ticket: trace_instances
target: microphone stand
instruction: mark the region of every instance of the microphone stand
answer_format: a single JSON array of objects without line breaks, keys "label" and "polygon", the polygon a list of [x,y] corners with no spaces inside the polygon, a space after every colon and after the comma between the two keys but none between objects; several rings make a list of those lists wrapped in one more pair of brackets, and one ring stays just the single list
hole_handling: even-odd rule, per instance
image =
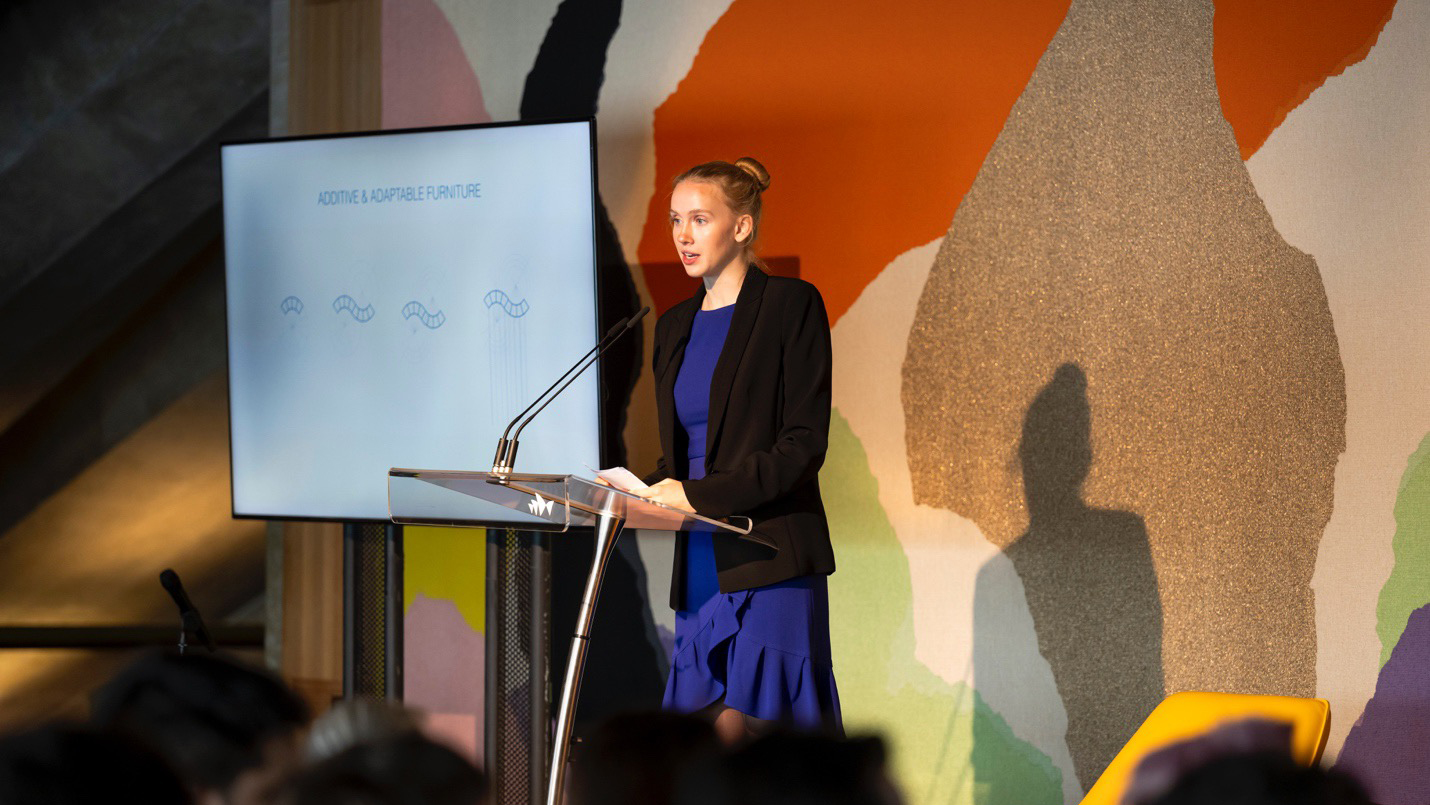
[{"label": "microphone stand", "polygon": [[[201,619],[197,610],[189,610],[181,613],[181,628],[178,646],[178,650],[181,655],[185,653],[187,635],[192,634],[196,635],[204,628]],[[209,651],[214,651],[214,647],[209,646]]]},{"label": "microphone stand", "polygon": [[181,655],[185,653],[188,646],[188,637],[191,633],[210,653],[216,652],[216,646],[204,623],[198,610],[188,597],[176,572],[171,569],[165,569],[160,575],[160,583],[169,594],[179,610],[181,626],[177,649]]}]

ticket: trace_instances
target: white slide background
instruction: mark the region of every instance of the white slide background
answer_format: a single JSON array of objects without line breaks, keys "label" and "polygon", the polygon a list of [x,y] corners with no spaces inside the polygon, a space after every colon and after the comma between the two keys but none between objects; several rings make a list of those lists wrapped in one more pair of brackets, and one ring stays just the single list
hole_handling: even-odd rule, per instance
[{"label": "white slide background", "polygon": [[[236,514],[341,519],[386,519],[388,468],[487,469],[504,424],[596,342],[591,136],[587,123],[561,123],[224,146],[223,162],[234,506]],[[572,385],[523,434],[517,467],[527,471],[576,472],[599,464],[597,378],[594,368]],[[480,197],[431,198],[429,187],[480,184]],[[378,200],[374,190],[422,187],[423,198]],[[357,203],[322,204],[319,199],[331,191],[348,191]]]}]

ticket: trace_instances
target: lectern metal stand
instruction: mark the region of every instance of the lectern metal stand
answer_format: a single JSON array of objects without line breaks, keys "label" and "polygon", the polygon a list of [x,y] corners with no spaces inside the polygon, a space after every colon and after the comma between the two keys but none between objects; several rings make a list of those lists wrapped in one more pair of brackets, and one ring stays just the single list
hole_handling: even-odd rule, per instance
[{"label": "lectern metal stand", "polygon": [[395,523],[465,527],[512,526],[530,530],[564,532],[573,527],[595,527],[596,547],[577,618],[556,721],[546,803],[550,805],[561,804],[571,734],[596,605],[603,576],[617,539],[624,527],[673,532],[703,524],[719,533],[764,542],[751,534],[749,518],[716,520],[685,512],[573,475],[442,471],[392,468],[389,473],[389,514]]}]

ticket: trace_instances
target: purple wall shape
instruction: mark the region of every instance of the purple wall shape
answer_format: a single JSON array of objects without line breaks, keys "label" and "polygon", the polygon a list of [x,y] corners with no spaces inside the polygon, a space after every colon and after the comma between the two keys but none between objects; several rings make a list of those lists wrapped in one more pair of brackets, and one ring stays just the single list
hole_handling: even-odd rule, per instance
[{"label": "purple wall shape", "polygon": [[1406,628],[1379,676],[1375,693],[1348,737],[1335,768],[1353,774],[1365,784],[1372,800],[1381,805],[1421,805],[1430,801],[1430,605],[1425,605],[1411,614]]}]

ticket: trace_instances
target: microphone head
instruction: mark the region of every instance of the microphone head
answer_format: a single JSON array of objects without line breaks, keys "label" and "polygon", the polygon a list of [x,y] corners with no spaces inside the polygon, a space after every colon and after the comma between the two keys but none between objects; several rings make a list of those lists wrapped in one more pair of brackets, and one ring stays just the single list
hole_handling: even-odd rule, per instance
[{"label": "microphone head", "polygon": [[177,573],[171,569],[165,569],[160,573],[159,578],[161,585],[167,590],[174,591],[180,587],[180,581]]},{"label": "microphone head", "polygon": [[651,308],[648,306],[643,306],[635,315],[631,317],[626,325],[627,329],[633,328],[642,318],[650,312]]},{"label": "microphone head", "polygon": [[629,325],[630,318],[623,318],[610,328],[601,340],[604,341],[613,337],[619,333],[624,331]]}]

